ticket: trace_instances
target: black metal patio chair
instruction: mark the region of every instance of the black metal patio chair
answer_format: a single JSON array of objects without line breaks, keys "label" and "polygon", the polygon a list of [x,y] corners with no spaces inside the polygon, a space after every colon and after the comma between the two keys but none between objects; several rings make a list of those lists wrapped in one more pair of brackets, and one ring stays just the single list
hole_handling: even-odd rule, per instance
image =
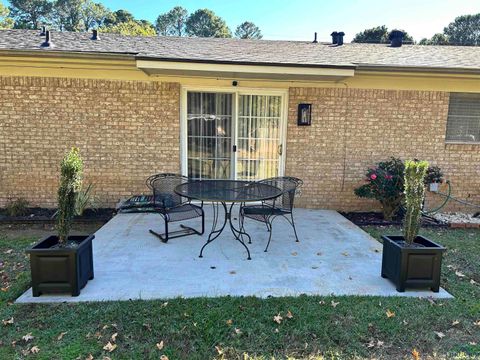
[{"label": "black metal patio chair", "polygon": [[[162,234],[150,229],[149,232],[158,237],[162,242],[167,243],[169,239],[181,237],[195,234],[202,235],[204,232],[205,224],[203,202],[199,205],[193,204],[190,201],[174,192],[175,187],[181,184],[189,181],[188,177],[176,174],[168,173],[161,173],[149,177],[146,182],[148,187],[153,191],[153,200],[152,198],[154,212],[162,216],[164,220],[165,228],[165,233]],[[180,225],[182,229],[177,231],[169,232],[169,223],[196,218],[201,217],[202,221],[201,230],[197,230],[191,227]]]},{"label": "black metal patio chair", "polygon": [[293,215],[294,202],[297,189],[303,185],[303,180],[293,177],[275,177],[273,178],[265,179],[258,182],[260,182],[274,186],[282,190],[282,193],[275,199],[265,201],[261,204],[251,205],[242,204],[240,210],[240,225],[243,230],[244,226],[244,220],[246,218],[265,223],[268,231],[270,232],[267,245],[264,251],[267,252],[272,236],[272,224],[275,218],[280,216],[285,218],[293,228],[296,240],[296,242],[299,242]]}]

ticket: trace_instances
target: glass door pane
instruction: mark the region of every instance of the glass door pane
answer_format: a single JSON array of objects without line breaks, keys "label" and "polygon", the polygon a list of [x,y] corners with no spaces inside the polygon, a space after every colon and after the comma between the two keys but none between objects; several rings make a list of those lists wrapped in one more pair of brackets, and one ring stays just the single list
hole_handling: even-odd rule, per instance
[{"label": "glass door pane", "polygon": [[229,179],[231,172],[231,158],[232,144],[233,94],[224,93],[188,92],[187,97],[187,148],[188,176],[197,179]]},{"label": "glass door pane", "polygon": [[237,132],[237,136],[238,140],[237,144],[236,179],[251,180],[258,180],[270,177],[278,176],[281,151],[281,96],[255,95],[239,95],[239,102]]}]

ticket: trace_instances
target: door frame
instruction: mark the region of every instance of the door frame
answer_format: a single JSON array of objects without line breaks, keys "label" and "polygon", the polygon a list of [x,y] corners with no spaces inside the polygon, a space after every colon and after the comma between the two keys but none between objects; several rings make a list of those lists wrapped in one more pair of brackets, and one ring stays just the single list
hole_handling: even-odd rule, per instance
[{"label": "door frame", "polygon": [[[238,145],[237,129],[238,119],[238,103],[239,95],[263,95],[280,96],[282,103],[280,118],[280,141],[282,145],[282,153],[279,159],[279,171],[278,176],[283,176],[285,173],[285,164],[287,147],[286,146],[287,133],[288,111],[288,89],[249,88],[216,87],[198,86],[181,86],[180,93],[180,158],[181,174],[188,177],[188,168],[187,163],[188,159],[187,118],[187,94],[189,91],[200,92],[209,92],[230,93],[234,95],[232,120],[235,125],[232,130],[232,145]],[[237,152],[232,152],[231,178],[236,178],[235,172],[237,159]]]}]

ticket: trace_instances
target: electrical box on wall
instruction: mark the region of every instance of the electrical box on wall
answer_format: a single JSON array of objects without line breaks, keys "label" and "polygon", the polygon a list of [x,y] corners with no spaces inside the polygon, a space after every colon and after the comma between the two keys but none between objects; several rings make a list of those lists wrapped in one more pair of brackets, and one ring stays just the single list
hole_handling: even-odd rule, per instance
[{"label": "electrical box on wall", "polygon": [[298,107],[298,114],[297,125],[300,126],[310,126],[311,124],[312,110],[312,104],[299,104]]}]

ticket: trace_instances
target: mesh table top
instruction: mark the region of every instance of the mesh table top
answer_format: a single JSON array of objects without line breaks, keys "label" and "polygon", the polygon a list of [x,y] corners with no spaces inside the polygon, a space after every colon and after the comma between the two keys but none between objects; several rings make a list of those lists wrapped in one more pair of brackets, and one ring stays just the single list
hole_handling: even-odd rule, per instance
[{"label": "mesh table top", "polygon": [[187,198],[201,201],[226,202],[253,202],[271,199],[278,197],[283,192],[279,188],[268,184],[257,182],[233,180],[199,180],[189,182],[179,185],[175,189],[176,193]]}]

